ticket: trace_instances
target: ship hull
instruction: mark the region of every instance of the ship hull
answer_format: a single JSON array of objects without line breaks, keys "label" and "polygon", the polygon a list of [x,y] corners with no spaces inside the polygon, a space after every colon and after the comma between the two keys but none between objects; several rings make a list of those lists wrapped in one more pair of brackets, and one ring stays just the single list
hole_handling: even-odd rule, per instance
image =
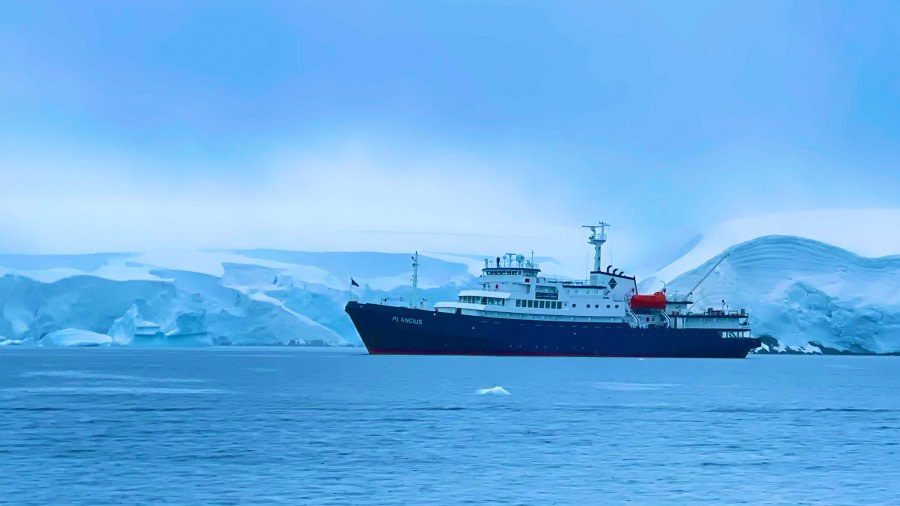
[{"label": "ship hull", "polygon": [[743,358],[762,343],[756,338],[722,338],[717,331],[705,329],[634,328],[624,323],[573,322],[491,318],[372,304],[362,304],[350,301],[345,308],[370,354],[429,354],[452,355],[643,357],[718,358]]}]

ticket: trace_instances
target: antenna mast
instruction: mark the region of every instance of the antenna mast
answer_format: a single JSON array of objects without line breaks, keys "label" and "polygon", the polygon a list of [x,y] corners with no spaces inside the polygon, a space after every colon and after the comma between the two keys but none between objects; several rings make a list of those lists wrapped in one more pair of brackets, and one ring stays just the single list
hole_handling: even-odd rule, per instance
[{"label": "antenna mast", "polygon": [[597,225],[590,225],[582,226],[582,228],[587,228],[591,230],[591,234],[588,239],[588,243],[593,245],[595,249],[594,258],[593,271],[600,271],[602,266],[601,255],[601,250],[602,246],[607,240],[607,230],[609,223],[601,222]]},{"label": "antenna mast", "polygon": [[410,302],[410,308],[415,308],[418,306],[417,297],[418,270],[419,265],[418,256],[419,256],[417,250],[412,258],[412,266],[413,270],[412,277],[412,294]]}]

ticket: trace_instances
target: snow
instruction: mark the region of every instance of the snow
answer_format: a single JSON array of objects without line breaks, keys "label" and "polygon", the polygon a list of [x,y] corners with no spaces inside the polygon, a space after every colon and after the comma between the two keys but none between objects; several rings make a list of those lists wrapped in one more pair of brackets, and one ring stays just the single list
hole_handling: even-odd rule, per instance
[{"label": "snow", "polygon": [[760,237],[771,235],[796,236],[827,243],[863,256],[873,257],[900,254],[900,235],[895,228],[900,221],[900,209],[875,209],[871,210],[830,210],[772,214],[732,220],[719,224],[698,238],[692,239],[693,245],[687,252],[658,271],[654,278],[668,282],[733,246]]},{"label": "snow", "polygon": [[[143,346],[206,346],[216,344],[331,344],[360,343],[358,335],[343,309],[349,297],[349,279],[352,274],[362,286],[354,292],[364,300],[374,301],[386,297],[408,297],[411,272],[408,254],[365,253],[312,253],[269,250],[240,251],[194,251],[76,255],[0,255],[0,343],[38,344],[44,336],[63,329],[79,329],[106,336],[111,344]],[[431,301],[453,299],[458,289],[473,281],[465,265],[422,256],[421,296]]]},{"label": "snow", "polygon": [[112,338],[107,335],[80,329],[67,328],[49,333],[40,340],[38,344],[45,346],[109,346],[112,342]]},{"label": "snow", "polygon": [[459,263],[465,265],[469,273],[473,276],[479,276],[484,265],[483,257],[476,255],[469,255],[438,252],[424,252],[430,257],[453,263]]},{"label": "snow", "polygon": [[694,293],[695,310],[709,307],[721,308],[723,299],[731,309],[745,308],[749,310],[751,326],[755,335],[772,335],[785,346],[813,353],[823,351],[818,347],[810,347],[810,342],[841,350],[883,353],[900,351],[900,256],[873,258],[863,257],[837,247],[804,238],[785,236],[766,236],[737,245],[673,280],[668,286],[668,294],[686,294],[712,267],[724,255],[728,256]]}]

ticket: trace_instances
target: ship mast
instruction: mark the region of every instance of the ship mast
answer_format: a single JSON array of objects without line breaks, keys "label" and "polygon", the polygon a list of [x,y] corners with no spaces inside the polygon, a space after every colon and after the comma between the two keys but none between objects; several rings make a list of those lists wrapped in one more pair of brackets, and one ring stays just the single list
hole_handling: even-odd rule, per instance
[{"label": "ship mast", "polygon": [[410,308],[415,308],[418,306],[417,297],[418,269],[419,265],[418,256],[419,256],[417,250],[412,257],[412,293],[410,303]]},{"label": "ship mast", "polygon": [[602,246],[607,240],[607,230],[609,223],[601,222],[597,225],[590,225],[582,226],[582,228],[588,228],[591,230],[591,234],[588,239],[588,243],[593,245],[595,249],[594,258],[593,271],[596,272],[601,270],[602,263],[601,258],[601,250]]}]

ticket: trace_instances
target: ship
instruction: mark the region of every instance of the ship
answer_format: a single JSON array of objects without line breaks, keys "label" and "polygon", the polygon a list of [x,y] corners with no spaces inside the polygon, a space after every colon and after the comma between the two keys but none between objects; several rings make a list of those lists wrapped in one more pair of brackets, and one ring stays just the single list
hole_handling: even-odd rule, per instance
[{"label": "ship", "polygon": [[587,242],[594,247],[593,268],[585,281],[545,277],[532,255],[528,260],[523,254],[509,253],[484,261],[477,287],[460,291],[456,301],[437,302],[428,310],[417,296],[418,252],[412,258],[412,295],[407,305],[392,305],[387,298],[376,303],[356,301],[351,285],[351,298],[345,308],[369,354],[634,357],[705,358],[745,358],[749,352],[761,346],[760,339],[752,337],[746,309],[732,310],[723,302],[722,308],[695,309],[692,295],[702,281],[718,267],[718,262],[687,295],[668,295],[664,289],[651,294],[639,294],[636,278],[610,265],[602,269],[602,248],[608,237],[608,223],[583,226],[591,231]]}]

